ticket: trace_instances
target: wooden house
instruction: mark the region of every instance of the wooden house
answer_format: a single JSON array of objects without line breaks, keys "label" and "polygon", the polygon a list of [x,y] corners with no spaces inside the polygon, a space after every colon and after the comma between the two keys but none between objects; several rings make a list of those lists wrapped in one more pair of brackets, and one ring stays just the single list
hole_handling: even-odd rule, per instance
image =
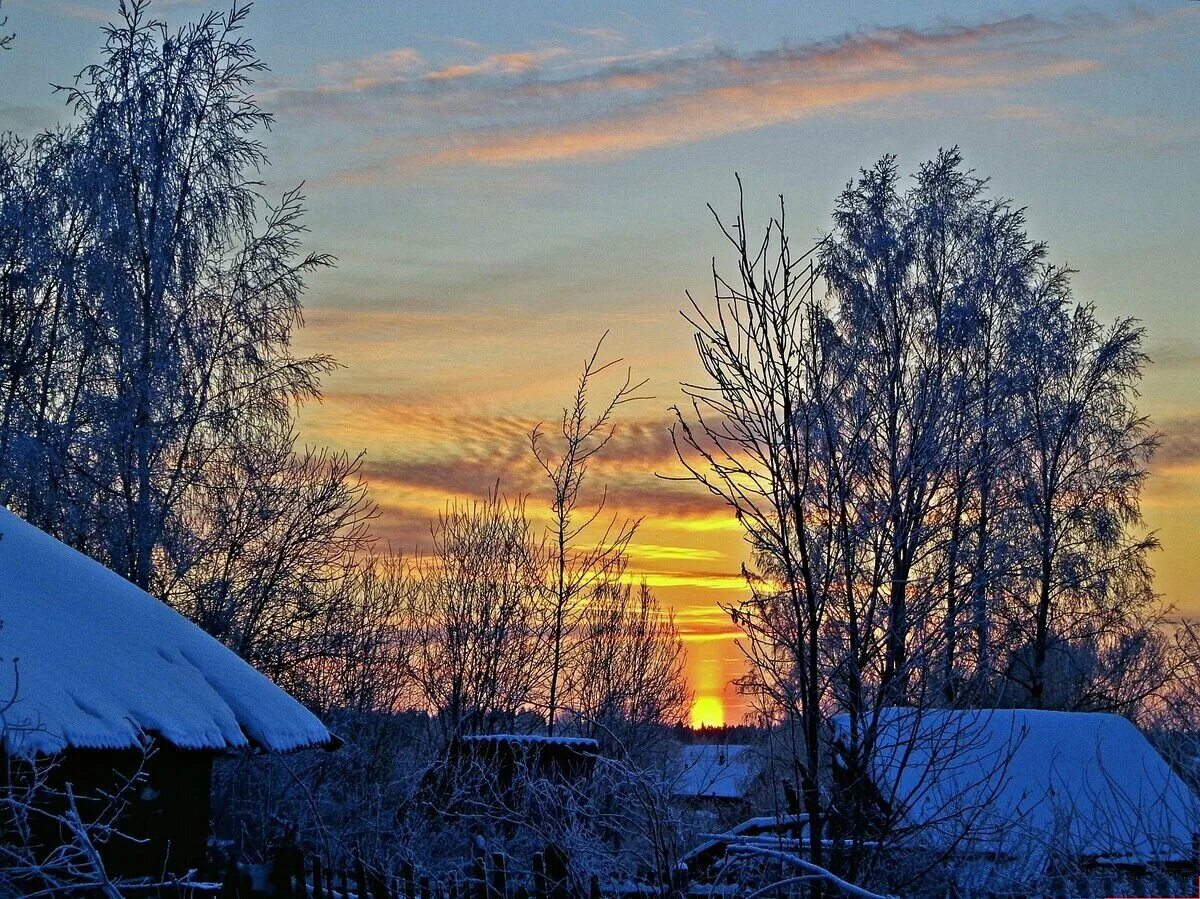
[{"label": "wooden house", "polygon": [[[62,802],[65,785],[70,783],[84,819],[99,812],[107,797],[119,790],[124,801],[117,828],[136,840],[112,839],[102,848],[109,871],[130,875],[185,871],[203,862],[208,834],[211,768],[215,756],[250,751],[277,753],[312,747],[333,747],[338,742],[315,715],[222,644],[164,604],[111,571],[0,507],[0,747],[5,785],[19,788],[41,770],[50,789],[38,791],[42,802]],[[62,836],[46,825],[34,837],[49,844]]]}]

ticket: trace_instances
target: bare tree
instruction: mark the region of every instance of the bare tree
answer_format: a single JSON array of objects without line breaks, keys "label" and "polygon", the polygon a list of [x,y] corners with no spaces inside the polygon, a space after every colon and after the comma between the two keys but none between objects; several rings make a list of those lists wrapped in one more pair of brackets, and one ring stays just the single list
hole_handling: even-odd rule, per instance
[{"label": "bare tree", "polygon": [[512,723],[520,711],[530,707],[537,685],[545,670],[546,644],[539,607],[544,569],[541,542],[534,537],[521,499],[507,500],[495,491],[486,500],[451,504],[432,527],[432,551],[413,565],[414,584],[403,591],[406,597],[403,618],[411,646],[411,677],[425,707],[442,719],[447,737]]},{"label": "bare tree", "polygon": [[597,523],[605,511],[606,489],[593,507],[585,506],[583,491],[592,459],[610,442],[616,430],[612,420],[618,406],[644,398],[637,394],[646,381],[634,383],[628,370],[621,385],[596,413],[590,406],[589,392],[595,378],[622,362],[618,359],[603,363],[598,360],[603,343],[603,336],[585,363],[571,405],[564,409],[557,438],[547,438],[540,423],[528,435],[534,458],[548,480],[551,490],[551,519],[547,544],[550,552],[548,590],[550,622],[548,632],[550,651],[546,709],[548,733],[553,734],[561,705],[561,683],[571,650],[571,632],[577,610],[590,593],[607,584],[623,567],[625,550],[640,520],[618,521],[616,517]]},{"label": "bare tree", "polygon": [[827,312],[814,294],[815,272],[808,253],[792,255],[782,209],[758,245],[749,244],[743,212],[728,229],[716,218],[734,253],[737,276],[728,280],[712,265],[717,312],[707,315],[695,300],[685,317],[694,329],[697,352],[712,385],[684,385],[691,402],[690,417],[677,408],[672,433],[680,459],[692,477],[731,508],[743,528],[756,568],[745,570],[751,596],[729,611],[748,637],[745,651],[751,664],[743,686],[768,701],[769,713],[782,715],[794,737],[792,756],[808,820],[812,863],[820,865],[824,855],[821,774],[823,766],[822,701],[829,679],[819,648],[840,575],[833,553],[850,533],[833,466],[820,466],[818,459],[831,456],[820,413],[842,378],[831,363]]},{"label": "bare tree", "polygon": [[571,698],[570,712],[582,734],[625,749],[635,746],[639,737],[648,738],[648,729],[679,723],[690,699],[684,676],[685,653],[672,614],[664,611],[644,581],[635,594],[629,584],[613,584],[595,592],[581,616],[579,628],[579,648],[569,672],[567,693]]},{"label": "bare tree", "polygon": [[322,667],[343,656],[345,640],[354,638],[347,630],[370,597],[355,569],[370,547],[369,525],[377,513],[359,473],[360,458],[308,448],[297,451],[294,434],[283,432],[270,444],[261,435],[234,453],[208,456],[203,484],[188,492],[186,508],[180,503],[187,540],[176,543],[178,580],[160,579],[159,595],[265,672],[316,707],[328,701],[314,692],[314,681],[324,678]]}]

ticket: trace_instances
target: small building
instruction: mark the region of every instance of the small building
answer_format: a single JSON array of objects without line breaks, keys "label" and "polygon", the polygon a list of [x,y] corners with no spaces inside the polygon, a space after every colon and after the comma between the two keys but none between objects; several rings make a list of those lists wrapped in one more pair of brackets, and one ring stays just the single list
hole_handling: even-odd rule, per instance
[{"label": "small building", "polygon": [[423,781],[424,796],[431,813],[448,818],[476,818],[501,821],[514,809],[541,808],[540,814],[554,807],[556,794],[560,789],[571,790],[582,787],[592,779],[599,756],[599,743],[593,738],[504,733],[464,735],[452,739],[436,763],[427,773]]},{"label": "small building", "polygon": [[[889,708],[880,711],[876,746],[867,778],[881,813],[910,846],[988,862],[958,866],[965,872],[1001,871],[1011,881],[1027,880],[1064,865],[1074,870],[1093,868],[1164,868],[1192,863],[1194,835],[1200,825],[1200,803],[1134,724],[1112,714],[1025,710],[924,710]],[[844,749],[849,720],[844,715],[834,719],[835,739]]]},{"label": "small building", "polygon": [[[215,756],[246,751],[287,752],[308,747],[334,747],[338,742],[315,715],[230,650],[175,611],[111,571],[0,507],[0,749],[5,757],[0,779],[27,777],[42,761],[51,761],[49,787],[71,784],[84,817],[137,774],[117,829],[142,841],[112,840],[103,849],[108,870],[126,875],[186,871],[204,861],[209,826],[211,769]],[[37,835],[47,843],[61,838],[56,832]]]},{"label": "small building", "polygon": [[459,767],[483,768],[491,771],[499,783],[507,785],[520,776],[571,784],[591,777],[599,754],[599,742],[591,738],[529,734],[477,734],[463,736],[452,742],[450,752],[453,764]]}]

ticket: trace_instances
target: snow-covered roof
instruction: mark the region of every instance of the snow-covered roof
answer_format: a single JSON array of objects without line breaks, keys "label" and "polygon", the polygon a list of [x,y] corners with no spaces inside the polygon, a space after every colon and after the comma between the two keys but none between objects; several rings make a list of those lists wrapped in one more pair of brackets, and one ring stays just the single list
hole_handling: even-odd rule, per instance
[{"label": "snow-covered roof", "polygon": [[16,687],[15,701],[0,718],[5,746],[16,755],[51,754],[68,747],[118,749],[139,747],[151,736],[182,749],[223,751],[251,747],[283,752],[336,741],[314,714],[235,654],[171,608],[93,560],[49,536],[0,506],[0,683],[1,711]]},{"label": "snow-covered roof", "polygon": [[466,735],[461,738],[464,742],[480,743],[512,744],[568,747],[595,752],[599,751],[599,743],[595,739],[582,737],[564,736],[555,736],[532,734],[477,734]]},{"label": "snow-covered roof", "polygon": [[[1116,715],[1029,710],[939,711],[884,709],[880,712],[879,744],[872,778],[883,796],[921,839],[1035,861],[1053,851],[1076,857],[1136,863],[1188,859],[1200,805],[1192,793],[1132,723]],[[839,735],[844,735],[848,720],[843,715],[834,720]]]},{"label": "snow-covered roof", "polygon": [[711,744],[693,744],[681,747],[680,767],[672,786],[673,794],[680,797],[736,799],[744,797],[758,769],[754,748],[747,745]]}]

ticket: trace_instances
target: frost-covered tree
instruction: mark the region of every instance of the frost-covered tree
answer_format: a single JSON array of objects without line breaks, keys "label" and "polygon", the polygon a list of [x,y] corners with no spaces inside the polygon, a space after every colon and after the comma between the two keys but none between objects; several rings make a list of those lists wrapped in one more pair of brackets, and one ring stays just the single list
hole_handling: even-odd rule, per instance
[{"label": "frost-covered tree", "polygon": [[508,500],[494,491],[486,500],[451,503],[432,525],[432,549],[408,570],[401,615],[411,647],[410,672],[419,705],[439,718],[445,738],[512,727],[519,713],[533,708],[547,666],[548,648],[541,605],[544,552],[525,513],[523,500]]},{"label": "frost-covered tree", "polygon": [[263,66],[243,32],[248,6],[239,4],[174,30],[151,17],[148,0],[122,0],[117,23],[106,28],[103,57],[63,89],[76,118],[70,126],[26,142],[8,136],[0,150],[0,498],[23,516],[193,616],[252,660],[278,674],[330,649],[313,643],[315,631],[337,621],[347,595],[337,579],[366,542],[365,524],[373,514],[353,459],[297,447],[294,426],[296,404],[319,397],[319,377],[334,365],[327,356],[296,356],[291,346],[308,274],[331,263],[329,256],[302,253],[303,196],[292,190],[273,206],[262,199],[257,175],[267,161],[260,135],[272,122],[250,91]]},{"label": "frost-covered tree", "polygon": [[[1127,709],[1162,682],[1148,674],[1158,660],[1148,554],[1155,542],[1142,534],[1137,501],[1155,439],[1134,406],[1142,365],[1141,330],[1126,320],[1105,329],[1090,307],[1072,302],[1064,271],[1046,262],[1046,247],[1027,237],[1023,213],[990,193],[953,149],[924,164],[906,187],[891,156],[861,173],[836,200],[831,234],[807,252],[792,252],[782,211],[752,245],[743,214],[722,231],[732,249],[732,275],[714,265],[715,311],[696,305],[686,313],[708,381],[684,387],[692,408],[678,414],[674,438],[688,474],[733,509],[750,549],[747,598],[730,609],[751,668],[742,682],[789,747],[815,862],[821,864],[827,819],[861,836],[871,822],[870,796],[847,785],[868,785],[880,709],[886,706],[1024,704]],[[847,713],[836,751],[842,779],[836,798],[828,790],[829,715]],[[1145,682],[1140,693],[1125,670]]]},{"label": "frost-covered tree", "polygon": [[631,585],[615,583],[595,592],[582,613],[578,629],[578,650],[567,679],[568,711],[577,731],[621,752],[633,750],[646,741],[648,729],[680,723],[689,698],[684,675],[685,653],[672,614],[662,608],[645,581],[635,591]]},{"label": "frost-covered tree", "polygon": [[[1139,501],[1149,459],[1159,440],[1135,404],[1142,369],[1147,359],[1142,349],[1143,329],[1128,318],[1107,326],[1098,321],[1092,306],[1066,303],[1065,272],[1045,294],[1045,314],[1023,320],[1019,329],[1020,379],[1016,393],[1017,441],[1013,455],[1014,495],[1010,532],[1016,536],[1018,565],[1013,572],[1012,605],[1005,610],[1014,650],[1006,674],[1018,690],[1015,701],[1040,706],[1106,705],[1102,697],[1088,691],[1089,681],[1112,677],[1096,654],[1107,639],[1124,635],[1120,625],[1148,607],[1153,598],[1148,555],[1158,541],[1143,532]],[[1152,679],[1144,684],[1147,694],[1157,686]],[[1053,684],[1053,666],[1063,684]],[[1137,642],[1152,642],[1148,634]]]}]

